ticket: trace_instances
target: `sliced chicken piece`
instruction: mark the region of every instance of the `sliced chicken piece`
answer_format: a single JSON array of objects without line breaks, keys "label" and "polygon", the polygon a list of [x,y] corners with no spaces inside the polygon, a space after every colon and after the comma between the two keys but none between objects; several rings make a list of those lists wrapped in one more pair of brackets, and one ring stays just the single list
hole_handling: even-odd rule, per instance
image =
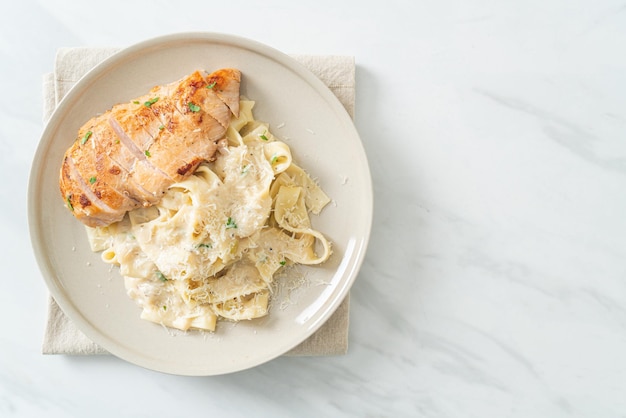
[{"label": "sliced chicken piece", "polygon": [[185,178],[194,172],[200,163],[213,160],[218,146],[224,143],[225,133],[232,115],[239,116],[239,100],[240,74],[238,70],[225,69],[207,75],[197,71],[179,81],[167,85],[154,87],[148,94],[118,105],[85,123],[79,131],[78,138],[65,154],[62,164],[59,183],[62,196],[74,216],[87,226],[105,226],[122,219],[127,212],[138,207],[146,207],[157,203],[170,185]]},{"label": "sliced chicken piece", "polygon": [[239,85],[228,81],[232,79],[240,79],[240,74],[238,70],[234,69],[223,69],[210,74],[207,78],[208,85],[210,86],[212,91],[225,103],[234,115],[239,115]]},{"label": "sliced chicken piece", "polygon": [[[145,188],[135,180],[131,174],[133,167],[134,158],[127,150],[123,148],[120,141],[107,120],[101,120],[98,125],[94,128],[91,141],[92,149],[92,155],[85,151],[85,158],[92,158],[96,160],[97,169],[99,173],[109,173],[110,175],[106,179],[108,185],[122,194],[139,203],[137,206],[142,206],[146,201],[148,205],[158,202],[154,194]],[[127,202],[130,206],[131,202]],[[134,204],[131,208],[135,208]]]}]

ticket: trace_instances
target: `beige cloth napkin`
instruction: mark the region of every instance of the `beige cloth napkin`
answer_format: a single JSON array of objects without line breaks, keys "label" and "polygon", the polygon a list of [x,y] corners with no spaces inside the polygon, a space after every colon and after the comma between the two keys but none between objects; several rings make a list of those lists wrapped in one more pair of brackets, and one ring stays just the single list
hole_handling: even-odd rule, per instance
[{"label": "beige cloth napkin", "polygon": [[[44,102],[44,123],[48,120],[55,107],[74,84],[88,71],[103,60],[118,50],[113,48],[64,48],[57,51],[54,72],[44,76],[43,90]],[[42,348],[43,354],[62,354],[77,355],[108,354],[108,352],[87,338],[62,311],[54,299],[50,295],[48,303],[48,315]],[[291,55],[298,61],[305,66],[325,83],[338,98],[351,116],[354,116],[355,84],[355,65],[353,57],[339,56],[317,56]],[[306,340],[286,354],[304,356],[331,355],[346,354],[348,346],[349,310],[349,294],[330,319],[315,333]]]}]

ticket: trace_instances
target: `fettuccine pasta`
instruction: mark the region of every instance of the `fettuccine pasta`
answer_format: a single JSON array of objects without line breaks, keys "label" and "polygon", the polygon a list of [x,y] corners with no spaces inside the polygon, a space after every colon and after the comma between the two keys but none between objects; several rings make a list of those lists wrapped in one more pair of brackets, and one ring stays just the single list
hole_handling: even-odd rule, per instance
[{"label": "fettuccine pasta", "polygon": [[267,124],[255,120],[252,111],[255,102],[241,99],[239,118],[233,118],[227,131],[228,146],[222,149],[214,162],[202,164],[193,175],[169,188],[161,201],[155,206],[133,210],[121,221],[106,227],[87,228],[92,251],[101,251],[103,262],[119,265],[128,294],[142,309],[141,318],[170,327],[185,330],[192,328],[214,331],[219,318],[236,321],[261,317],[267,314],[275,274],[282,268],[295,263],[309,265],[324,263],[331,255],[331,244],[322,233],[312,228],[309,213],[318,214],[331,200],[305,171],[294,163],[289,146],[272,135]]}]

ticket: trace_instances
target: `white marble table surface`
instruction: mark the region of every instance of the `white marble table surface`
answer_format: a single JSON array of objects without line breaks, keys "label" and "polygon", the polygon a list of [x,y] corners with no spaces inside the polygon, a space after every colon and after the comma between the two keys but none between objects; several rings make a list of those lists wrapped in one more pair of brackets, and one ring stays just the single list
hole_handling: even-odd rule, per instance
[{"label": "white marble table surface", "polygon": [[[390,1],[378,3],[359,1],[127,1],[85,2],[67,1],[3,1],[0,6],[0,168],[4,185],[0,190],[1,281],[0,302],[0,416],[9,417],[350,416],[389,417],[626,417],[626,29],[626,7],[622,1]],[[26,191],[31,161],[41,132],[41,75],[51,70],[56,48],[68,46],[126,46],[157,35],[196,30],[231,33],[257,40],[287,53],[355,55],[357,66],[356,123],[370,162],[375,193],[374,222],[367,258],[352,291],[350,347],[346,356],[322,358],[282,358],[241,373],[207,378],[186,378],[148,371],[112,357],[41,356],[47,292],[32,253],[26,217]]]}]

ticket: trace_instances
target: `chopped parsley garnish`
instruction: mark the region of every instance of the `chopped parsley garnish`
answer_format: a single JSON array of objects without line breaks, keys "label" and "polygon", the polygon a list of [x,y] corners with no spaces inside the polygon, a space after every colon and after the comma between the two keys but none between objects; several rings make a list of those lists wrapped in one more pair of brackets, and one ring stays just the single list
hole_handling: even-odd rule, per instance
[{"label": "chopped parsley garnish", "polygon": [[282,260],[282,262],[281,260],[279,264],[282,266],[285,266],[286,264],[286,260]]},{"label": "chopped parsley garnish", "polygon": [[89,178],[89,182],[90,184],[94,184],[97,180],[98,179],[94,176],[93,176]]},{"label": "chopped parsley garnish", "polygon": [[202,243],[198,245],[197,248],[206,248],[211,249],[213,248],[211,244]]},{"label": "chopped parsley garnish", "polygon": [[75,211],[74,210],[73,206],[71,202],[72,194],[68,194],[66,198],[66,202],[68,207],[71,211]]},{"label": "chopped parsley garnish", "polygon": [[156,97],[148,101],[144,102],[144,106],[145,106],[149,108],[150,107],[159,100],[159,97]]},{"label": "chopped parsley garnish", "polygon": [[213,81],[213,82],[207,85],[206,88],[210,89],[214,89],[212,88],[216,85],[216,81]]},{"label": "chopped parsley garnish", "polygon": [[162,130],[166,127],[164,125],[160,125],[158,129],[161,130]]},{"label": "chopped parsley garnish", "polygon": [[200,106],[197,105],[192,102],[189,102],[188,105],[189,109],[193,112],[196,113],[200,111],[201,110]]},{"label": "chopped parsley garnish", "polygon": [[149,150],[145,150],[144,153],[147,157],[151,157],[151,152],[150,154]]},{"label": "chopped parsley garnish", "polygon": [[267,136],[265,135],[267,132],[267,131],[263,134],[259,135],[259,136],[262,140],[267,141],[269,140]]},{"label": "chopped parsley garnish", "polygon": [[132,102],[134,103],[132,104],[140,104],[140,102],[136,100]]},{"label": "chopped parsley garnish", "polygon": [[277,154],[273,154],[271,158],[270,163],[272,165],[274,165],[278,159],[278,155]]},{"label": "chopped parsley garnish", "polygon": [[167,310],[167,306],[163,305],[163,307],[162,307],[165,312]]},{"label": "chopped parsley garnish", "polygon": [[156,273],[157,278],[163,282],[169,281],[168,280],[163,274],[163,273],[157,270]]},{"label": "chopped parsley garnish", "polygon": [[229,216],[226,225],[226,229],[236,229],[237,227],[236,222],[235,224],[234,220],[230,217]]},{"label": "chopped parsley garnish", "polygon": [[92,133],[92,131],[87,131],[89,132],[86,132],[81,141],[81,145],[86,143],[87,140],[91,137]]}]

